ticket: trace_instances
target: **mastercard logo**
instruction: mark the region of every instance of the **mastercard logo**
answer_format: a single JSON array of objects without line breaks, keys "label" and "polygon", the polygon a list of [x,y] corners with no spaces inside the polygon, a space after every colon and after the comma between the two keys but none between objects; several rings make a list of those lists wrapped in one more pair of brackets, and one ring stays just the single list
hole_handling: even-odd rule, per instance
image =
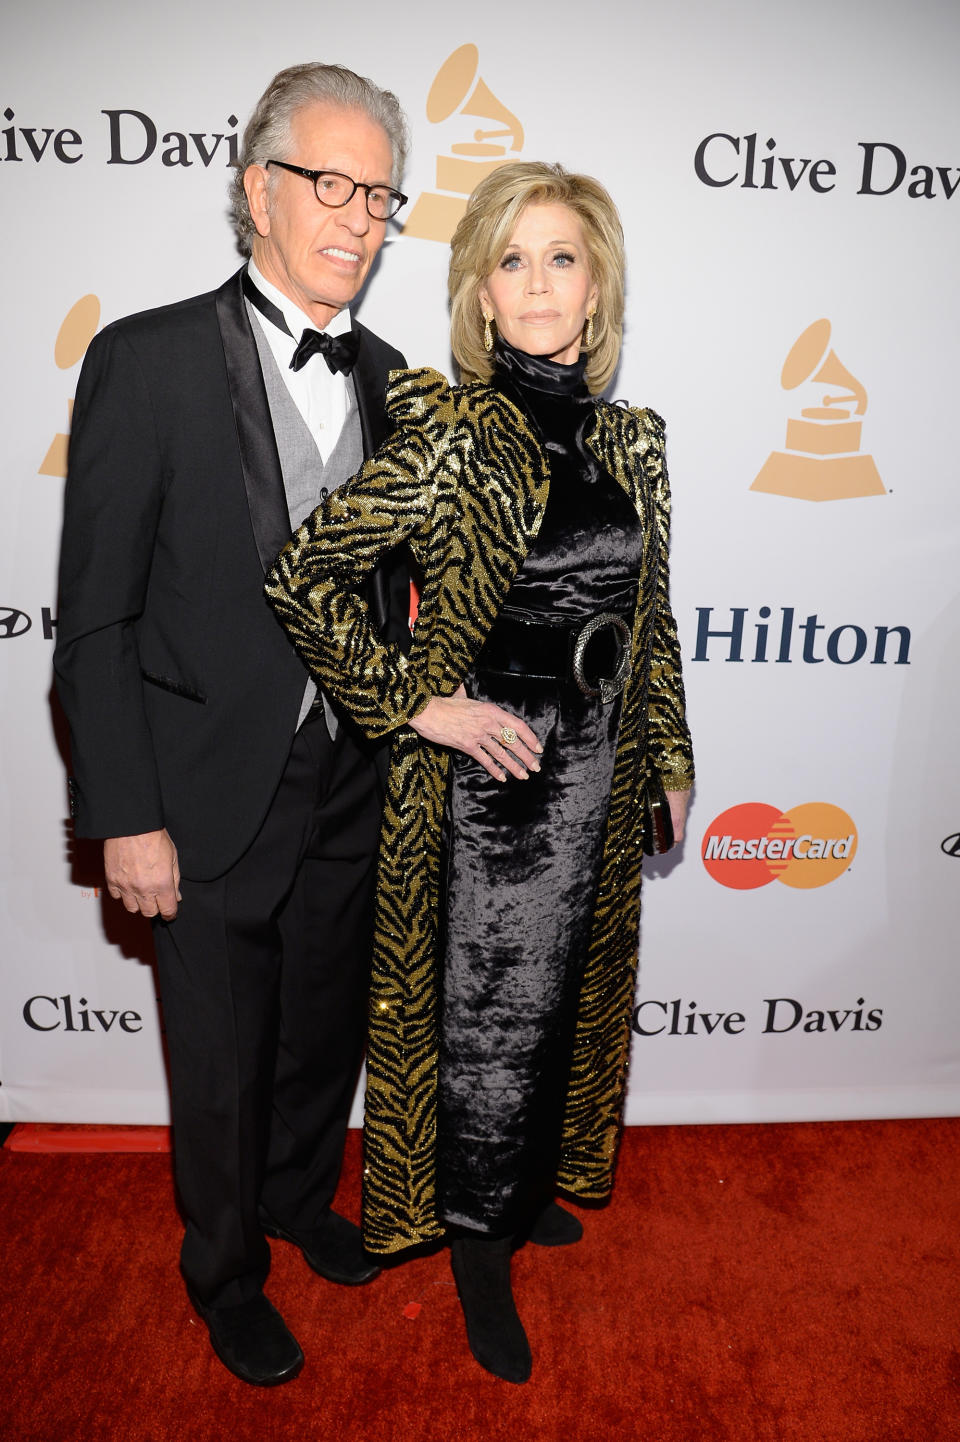
[{"label": "mastercard logo", "polygon": [[734,889],[755,889],[776,880],[794,888],[809,889],[829,884],[845,871],[856,854],[858,837],[852,818],[843,809],[827,803],[808,803],[784,812],[763,803],[746,803],[729,809],[717,817],[704,834],[702,850],[703,865],[716,882]]}]

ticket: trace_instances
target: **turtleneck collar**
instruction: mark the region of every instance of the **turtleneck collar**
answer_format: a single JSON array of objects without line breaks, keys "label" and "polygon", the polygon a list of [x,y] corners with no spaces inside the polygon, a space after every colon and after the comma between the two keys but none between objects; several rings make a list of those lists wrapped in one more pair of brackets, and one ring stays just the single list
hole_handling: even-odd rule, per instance
[{"label": "turtleneck collar", "polygon": [[568,396],[574,398],[589,398],[584,376],[588,358],[582,354],[573,364],[565,364],[519,350],[498,335],[495,340],[493,356],[496,367],[520,387],[528,388],[558,396]]}]

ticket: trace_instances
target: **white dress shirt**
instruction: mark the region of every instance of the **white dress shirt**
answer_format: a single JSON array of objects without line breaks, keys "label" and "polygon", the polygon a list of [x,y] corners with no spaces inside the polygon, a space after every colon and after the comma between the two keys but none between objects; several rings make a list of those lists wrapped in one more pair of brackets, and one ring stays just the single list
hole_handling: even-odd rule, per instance
[{"label": "white dress shirt", "polygon": [[[288,335],[254,307],[254,317],[269,345],[288,390],[316,443],[325,465],[335,448],[348,410],[348,400],[345,377],[342,372],[332,373],[322,355],[316,355],[296,373],[289,366],[304,329],[318,330],[316,323],[291,300],[264,277],[251,258],[248,268],[251,281],[282,313],[292,334]],[[334,316],[325,328],[325,333],[334,337],[351,330],[351,315],[345,307]]]}]

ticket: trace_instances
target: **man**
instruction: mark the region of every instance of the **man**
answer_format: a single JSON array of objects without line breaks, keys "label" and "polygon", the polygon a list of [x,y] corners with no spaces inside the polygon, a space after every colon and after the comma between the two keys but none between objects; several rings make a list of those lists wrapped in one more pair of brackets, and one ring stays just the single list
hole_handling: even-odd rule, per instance
[{"label": "man", "polygon": [[[90,346],[78,387],[65,508],[56,673],[72,736],[76,834],[102,838],[109,895],[153,920],[168,1049],[177,1182],[187,1227],[180,1262],[189,1293],[225,1366],[248,1382],[269,1386],[294,1376],[304,1360],[299,1345],[262,1292],[271,1257],[264,1233],[294,1242],[317,1273],[343,1284],[360,1284],[377,1274],[354,1226],[330,1210],[362,1045],[384,753],[365,744],[317,692],[262,598],[264,571],[304,516],[378,446],[385,432],[386,374],[404,358],[348,316],[402,197],[396,189],[405,157],[406,125],[395,97],[344,68],[313,64],[281,71],[261,98],[246,130],[233,196],[241,244],[252,259],[218,291],[112,324]],[[407,574],[397,558],[371,578],[368,601],[385,637],[405,646],[408,636]]]}]

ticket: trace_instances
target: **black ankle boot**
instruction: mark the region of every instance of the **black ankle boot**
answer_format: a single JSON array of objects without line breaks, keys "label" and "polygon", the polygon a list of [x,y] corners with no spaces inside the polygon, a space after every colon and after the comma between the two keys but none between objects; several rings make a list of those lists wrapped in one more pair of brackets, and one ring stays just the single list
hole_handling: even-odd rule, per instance
[{"label": "black ankle boot", "polygon": [[482,1367],[501,1379],[517,1383],[525,1382],[530,1377],[532,1361],[529,1343],[515,1307],[510,1280],[512,1238],[493,1238],[477,1235],[457,1238],[451,1243],[451,1264],[465,1318],[468,1341],[473,1355]]},{"label": "black ankle boot", "polygon": [[583,1225],[575,1216],[554,1200],[543,1208],[535,1218],[528,1232],[528,1240],[539,1246],[554,1247],[571,1245],[579,1241],[583,1235]]}]

